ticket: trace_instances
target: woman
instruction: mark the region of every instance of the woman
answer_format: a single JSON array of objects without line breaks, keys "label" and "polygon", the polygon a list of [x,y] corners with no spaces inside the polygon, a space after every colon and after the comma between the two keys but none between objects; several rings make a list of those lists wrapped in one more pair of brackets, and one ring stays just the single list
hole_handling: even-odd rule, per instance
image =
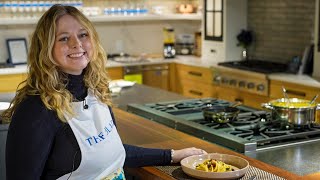
[{"label": "woman", "polygon": [[41,17],[32,36],[28,58],[29,73],[27,79],[17,93],[12,102],[12,107],[3,113],[4,118],[11,119],[7,140],[6,153],[6,159],[7,179],[114,179],[124,179],[123,166],[133,167],[153,165],[165,165],[178,162],[183,158],[192,155],[205,153],[202,149],[188,148],[174,151],[167,149],[149,149],[123,144],[118,134],[111,108],[111,101],[108,86],[108,79],[105,69],[106,55],[99,41],[97,32],[90,21],[79,11],[75,8],[70,6],[54,5]]}]

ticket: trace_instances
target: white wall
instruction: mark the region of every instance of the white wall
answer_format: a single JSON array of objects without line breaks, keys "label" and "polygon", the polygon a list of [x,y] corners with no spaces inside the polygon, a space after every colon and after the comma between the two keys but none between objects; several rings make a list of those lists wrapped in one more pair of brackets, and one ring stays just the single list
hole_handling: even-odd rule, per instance
[{"label": "white wall", "polygon": [[[195,32],[200,30],[201,22],[197,21],[137,21],[135,22],[117,22],[95,23],[95,26],[99,34],[103,46],[108,53],[116,53],[120,49],[127,53],[132,54],[149,53],[153,53],[162,54],[162,48],[163,36],[162,31],[163,27],[170,26],[174,28],[176,34],[181,33],[190,33],[194,34]],[[29,43],[29,38],[32,33],[34,29],[35,25],[17,25],[13,26],[0,26],[0,63],[5,62],[8,57],[6,42],[6,38],[19,38],[23,37],[27,38],[27,42]]]}]

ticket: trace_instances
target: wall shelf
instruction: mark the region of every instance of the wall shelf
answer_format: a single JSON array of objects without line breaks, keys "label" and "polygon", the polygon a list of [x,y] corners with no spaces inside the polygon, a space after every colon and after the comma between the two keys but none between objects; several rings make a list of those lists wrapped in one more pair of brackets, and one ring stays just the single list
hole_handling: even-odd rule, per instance
[{"label": "wall shelf", "polygon": [[[201,21],[202,19],[202,15],[200,14],[170,14],[160,15],[148,14],[146,15],[137,15],[131,16],[117,15],[111,16],[113,15],[105,15],[90,17],[88,18],[93,22],[110,22],[129,21],[135,21],[166,20],[182,20]],[[0,18],[0,25],[32,25],[37,23],[39,18]]]}]

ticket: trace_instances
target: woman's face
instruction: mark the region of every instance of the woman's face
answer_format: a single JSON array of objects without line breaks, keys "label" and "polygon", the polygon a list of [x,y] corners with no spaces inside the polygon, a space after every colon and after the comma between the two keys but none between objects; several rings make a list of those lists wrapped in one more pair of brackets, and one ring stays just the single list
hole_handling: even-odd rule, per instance
[{"label": "woman's face", "polygon": [[57,28],[56,32],[54,45],[53,50],[53,57],[56,62],[61,70],[66,73],[76,75],[80,75],[89,62],[89,58],[92,54],[92,44],[87,30],[85,30],[81,24],[71,15],[64,15],[57,20]]}]

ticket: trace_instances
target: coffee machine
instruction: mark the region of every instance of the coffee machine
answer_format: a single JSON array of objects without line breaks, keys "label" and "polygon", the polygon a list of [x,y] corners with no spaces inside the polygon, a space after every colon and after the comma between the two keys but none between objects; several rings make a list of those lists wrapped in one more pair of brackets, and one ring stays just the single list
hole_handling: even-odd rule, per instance
[{"label": "coffee machine", "polygon": [[172,28],[168,28],[168,27],[163,29],[164,37],[164,47],[163,52],[164,58],[174,58],[176,54],[175,45],[175,40],[174,29]]}]

